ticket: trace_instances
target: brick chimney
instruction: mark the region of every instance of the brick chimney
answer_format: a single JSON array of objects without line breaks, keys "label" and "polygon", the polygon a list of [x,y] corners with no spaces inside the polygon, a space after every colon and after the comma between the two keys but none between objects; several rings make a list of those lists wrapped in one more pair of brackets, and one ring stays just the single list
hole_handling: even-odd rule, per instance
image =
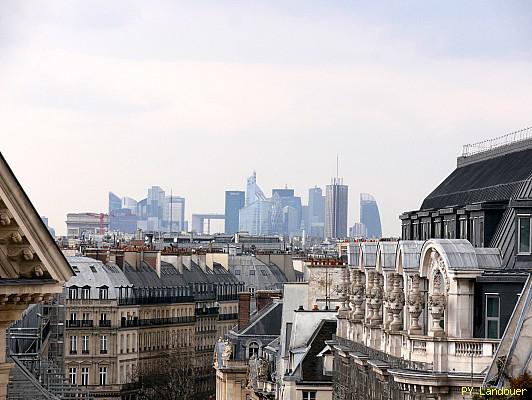
[{"label": "brick chimney", "polygon": [[261,290],[256,292],[256,298],[257,312],[259,312],[266,307],[272,303],[273,303],[273,299],[278,299],[282,298],[282,291],[280,290]]},{"label": "brick chimney", "polygon": [[251,293],[247,292],[240,292],[239,295],[239,309],[238,328],[241,329],[249,323],[250,317],[250,307]]}]

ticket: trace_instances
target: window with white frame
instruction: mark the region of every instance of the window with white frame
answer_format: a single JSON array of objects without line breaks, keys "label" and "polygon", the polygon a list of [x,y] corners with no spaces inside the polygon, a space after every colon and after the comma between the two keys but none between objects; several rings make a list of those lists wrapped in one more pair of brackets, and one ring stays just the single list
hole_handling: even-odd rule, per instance
[{"label": "window with white frame", "polygon": [[81,293],[81,299],[90,299],[90,287],[83,287]]},{"label": "window with white frame", "polygon": [[89,385],[89,367],[82,367],[81,374],[81,385],[85,386]]},{"label": "window with white frame", "polygon": [[303,400],[316,400],[316,391],[303,391]]},{"label": "window with white frame", "polygon": [[100,386],[105,386],[107,383],[107,367],[100,367],[99,375],[100,381]]},{"label": "window with white frame", "polygon": [[531,227],[532,219],[530,215],[518,215],[518,225],[517,229],[518,233],[518,254],[531,254],[532,245],[531,238]]},{"label": "window with white frame", "polygon": [[486,297],[486,338],[495,339],[499,339],[500,329],[500,298],[498,294],[487,294]]},{"label": "window with white frame", "polygon": [[77,351],[77,336],[71,336],[70,339],[70,353],[75,354]]},{"label": "window with white frame", "polygon": [[74,286],[69,288],[69,298],[72,299],[78,299],[78,288]]},{"label": "window with white frame", "polygon": [[99,288],[99,299],[108,299],[108,288],[104,286]]},{"label": "window with white frame", "polygon": [[83,337],[82,335],[82,353],[88,353],[89,351],[89,337],[88,335],[84,335]]},{"label": "window with white frame", "polygon": [[76,383],[77,372],[77,368],[75,367],[70,367],[69,370],[69,375],[70,383],[73,385],[77,384]]},{"label": "window with white frame", "polygon": [[107,336],[105,335],[101,335],[100,340],[100,353],[107,353]]}]

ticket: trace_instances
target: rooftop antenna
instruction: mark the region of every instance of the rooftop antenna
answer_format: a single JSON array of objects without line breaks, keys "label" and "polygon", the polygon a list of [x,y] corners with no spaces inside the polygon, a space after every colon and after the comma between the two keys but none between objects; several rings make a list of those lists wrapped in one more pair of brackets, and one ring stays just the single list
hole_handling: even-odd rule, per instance
[{"label": "rooftop antenna", "polygon": [[171,187],[170,202],[170,235],[173,236],[173,214],[172,216],[173,208],[173,198],[172,189]]}]

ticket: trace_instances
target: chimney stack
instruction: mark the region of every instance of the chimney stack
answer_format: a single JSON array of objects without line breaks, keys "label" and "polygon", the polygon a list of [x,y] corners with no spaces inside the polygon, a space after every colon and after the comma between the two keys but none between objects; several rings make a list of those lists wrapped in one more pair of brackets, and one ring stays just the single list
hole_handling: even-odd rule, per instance
[{"label": "chimney stack", "polygon": [[251,293],[247,292],[240,292],[239,295],[239,310],[238,329],[241,329],[249,323],[250,317],[250,307]]}]

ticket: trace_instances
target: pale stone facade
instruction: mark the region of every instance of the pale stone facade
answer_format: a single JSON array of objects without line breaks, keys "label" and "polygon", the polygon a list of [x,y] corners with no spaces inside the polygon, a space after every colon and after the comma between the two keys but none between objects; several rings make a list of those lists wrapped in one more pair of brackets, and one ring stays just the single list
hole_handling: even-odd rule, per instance
[{"label": "pale stone facade", "polygon": [[53,239],[10,169],[2,155],[0,153],[0,399],[6,399],[10,368],[12,364],[6,361],[6,329],[11,323],[20,318],[22,312],[31,304],[49,300],[54,293],[62,292],[64,282],[72,276],[72,271]]},{"label": "pale stone facade", "polygon": [[[497,339],[475,338],[473,330],[474,290],[475,279],[483,273],[478,263],[476,251],[467,240],[453,239],[435,239],[424,242],[405,241],[392,244],[395,249],[394,263],[385,263],[383,255],[391,246],[389,242],[380,242],[376,247],[376,258],[363,253],[372,246],[359,246],[358,265],[352,265],[344,276],[342,295],[343,304],[338,313],[337,337],[331,342],[336,358],[335,399],[373,399],[377,392],[391,399],[463,399],[460,389],[464,385],[478,387],[482,385],[485,369],[490,365],[498,343]],[[361,376],[369,374],[375,381],[375,392],[360,385]],[[374,259],[376,263],[363,262],[369,258]]]}]

